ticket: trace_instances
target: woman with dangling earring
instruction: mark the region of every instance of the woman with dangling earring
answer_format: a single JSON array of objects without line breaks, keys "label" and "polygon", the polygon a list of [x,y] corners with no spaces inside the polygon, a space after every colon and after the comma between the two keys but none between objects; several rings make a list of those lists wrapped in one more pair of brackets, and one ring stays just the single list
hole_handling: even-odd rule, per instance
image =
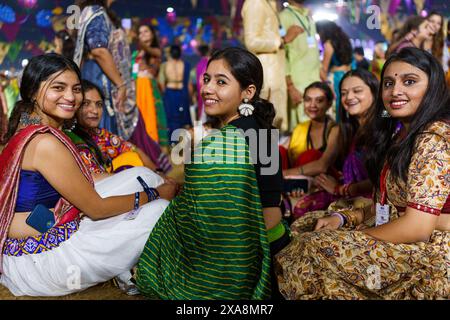
[{"label": "woman with dangling earring", "polygon": [[194,150],[193,163],[186,165],[186,182],[182,193],[174,199],[166,212],[167,216],[151,234],[138,264],[137,287],[145,296],[169,299],[266,299],[277,295],[276,280],[272,275],[272,287],[270,289],[271,257],[290,242],[289,232],[282,222],[281,204],[282,177],[277,132],[272,126],[275,113],[273,105],[259,97],[263,82],[263,68],[257,57],[245,49],[233,47],[215,52],[210,59],[203,77],[202,96],[206,114],[219,122],[220,131],[216,130],[201,141]]},{"label": "woman with dangling earring", "polygon": [[357,69],[346,73],[340,83],[341,101],[339,113],[342,120],[339,125],[340,129],[340,135],[337,143],[339,150],[336,155],[342,165],[342,169],[337,178],[329,174],[323,173],[316,176],[314,181],[318,190],[300,198],[293,209],[293,216],[296,221],[291,225],[291,229],[296,232],[302,230],[313,229],[313,224],[318,228],[328,224],[330,217],[323,217],[336,209],[353,206],[361,206],[370,205],[371,201],[372,185],[368,177],[368,173],[364,165],[365,153],[364,143],[368,134],[368,117],[375,106],[379,83],[375,76],[367,70]]},{"label": "woman with dangling earring", "polygon": [[[450,236],[450,184],[448,180],[450,169],[450,123],[449,92],[444,80],[444,73],[438,60],[424,50],[408,47],[390,56],[382,69],[380,86],[375,104],[366,122],[368,137],[365,141],[367,171],[374,188],[373,203],[371,207],[358,209],[354,207],[332,213],[326,224],[322,224],[319,232],[305,232],[294,238],[290,245],[276,256],[275,267],[282,295],[288,299],[387,299],[391,300],[406,299],[435,300],[448,299],[450,291],[448,256]],[[381,117],[383,110],[387,110],[391,117]],[[402,124],[399,132],[398,121]]]}]

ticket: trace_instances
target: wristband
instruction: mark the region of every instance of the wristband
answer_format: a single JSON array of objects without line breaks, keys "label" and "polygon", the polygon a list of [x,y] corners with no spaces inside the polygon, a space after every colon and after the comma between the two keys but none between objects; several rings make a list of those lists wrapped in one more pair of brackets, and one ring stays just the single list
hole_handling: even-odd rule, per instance
[{"label": "wristband", "polygon": [[148,197],[148,201],[150,202],[152,201],[160,198],[159,192],[154,188],[150,188],[142,178],[143,177],[138,176],[137,179],[138,181],[142,186],[144,190]]},{"label": "wristband", "polygon": [[141,193],[137,192],[135,194],[134,205],[134,209],[132,210],[136,211],[139,207],[140,194]]}]

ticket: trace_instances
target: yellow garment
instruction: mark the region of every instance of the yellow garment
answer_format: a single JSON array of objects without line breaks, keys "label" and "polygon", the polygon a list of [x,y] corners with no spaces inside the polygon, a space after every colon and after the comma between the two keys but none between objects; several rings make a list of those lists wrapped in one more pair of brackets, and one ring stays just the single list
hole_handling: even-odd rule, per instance
[{"label": "yellow garment", "polygon": [[144,166],[144,165],[138,153],[134,151],[129,151],[121,154],[112,160],[112,167],[114,172],[115,172],[122,167],[133,167]]},{"label": "yellow garment", "polygon": [[283,131],[288,131],[287,108],[287,88],[285,78],[285,53],[284,49],[279,49],[282,42],[279,30],[279,23],[276,12],[276,2],[272,0],[270,2],[259,0],[245,0],[241,13],[242,13],[244,32],[244,39],[246,48],[258,57],[263,67],[264,75],[264,84],[260,96],[272,102],[275,108],[276,114],[274,124]]},{"label": "yellow garment", "polygon": [[145,125],[147,134],[151,137],[154,141],[159,142],[158,130],[157,125],[157,118],[156,114],[155,101],[152,88],[151,81],[148,77],[138,77],[136,81],[136,102],[139,109],[142,115]]},{"label": "yellow garment", "polygon": [[308,150],[308,141],[307,137],[309,128],[311,124],[311,120],[308,120],[297,125],[292,133],[288,150],[289,159],[290,163],[295,163],[300,154]]}]

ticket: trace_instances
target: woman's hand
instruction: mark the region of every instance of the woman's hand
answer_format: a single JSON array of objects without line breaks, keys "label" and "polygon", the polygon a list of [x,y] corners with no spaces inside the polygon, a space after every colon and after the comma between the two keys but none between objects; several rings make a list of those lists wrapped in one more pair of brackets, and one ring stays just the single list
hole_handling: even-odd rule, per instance
[{"label": "woman's hand", "polygon": [[305,196],[305,191],[304,193],[303,189],[296,189],[292,190],[293,191],[287,193],[288,196],[294,198],[300,198],[304,196]]},{"label": "woman's hand", "polygon": [[165,199],[170,201],[171,200],[175,197],[178,191],[178,186],[174,181],[170,180],[166,180],[163,184],[156,188],[161,198]]},{"label": "woman's hand", "polygon": [[316,185],[320,187],[326,191],[331,194],[334,194],[336,186],[338,186],[338,182],[332,177],[328,175],[324,174],[320,174],[320,175],[316,177],[314,181]]},{"label": "woman's hand", "polygon": [[127,89],[125,85],[123,85],[117,89],[117,107],[118,111],[122,113],[125,112],[125,103],[127,96]]},{"label": "woman's hand", "polygon": [[326,216],[328,217],[320,218],[318,219],[316,225],[314,229],[314,231],[321,230],[335,230],[339,229],[341,222],[340,218],[337,216]]},{"label": "woman's hand", "polygon": [[292,84],[288,86],[288,95],[292,102],[295,106],[301,103],[303,99],[303,96],[301,92]]}]

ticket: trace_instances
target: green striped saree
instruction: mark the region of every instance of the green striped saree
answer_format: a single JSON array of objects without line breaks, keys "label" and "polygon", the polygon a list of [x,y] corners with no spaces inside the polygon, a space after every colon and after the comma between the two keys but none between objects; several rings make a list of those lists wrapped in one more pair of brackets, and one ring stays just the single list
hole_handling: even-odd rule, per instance
[{"label": "green striped saree", "polygon": [[203,139],[200,149],[195,150],[192,163],[187,165],[185,171],[185,183],[183,192],[172,201],[154,228],[146,244],[138,264],[136,278],[138,287],[141,293],[150,298],[169,299],[270,299],[270,254],[257,184],[253,165],[250,161],[249,150],[245,140],[235,127],[228,125],[219,132]]}]

